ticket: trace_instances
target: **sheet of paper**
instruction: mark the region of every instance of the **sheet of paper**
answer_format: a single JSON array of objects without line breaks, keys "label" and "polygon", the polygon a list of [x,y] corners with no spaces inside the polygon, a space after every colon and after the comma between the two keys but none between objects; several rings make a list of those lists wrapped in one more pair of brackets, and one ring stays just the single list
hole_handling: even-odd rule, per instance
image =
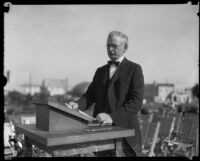
[{"label": "sheet of paper", "polygon": [[106,127],[104,128],[92,128],[82,129],[83,131],[92,132],[101,131],[108,130],[112,130],[112,127]]},{"label": "sheet of paper", "polygon": [[[78,112],[92,119],[92,120],[96,120],[96,118],[94,118],[82,111],[78,109],[76,109]],[[67,103],[64,104],[68,107],[68,108],[73,110],[71,106]]]}]

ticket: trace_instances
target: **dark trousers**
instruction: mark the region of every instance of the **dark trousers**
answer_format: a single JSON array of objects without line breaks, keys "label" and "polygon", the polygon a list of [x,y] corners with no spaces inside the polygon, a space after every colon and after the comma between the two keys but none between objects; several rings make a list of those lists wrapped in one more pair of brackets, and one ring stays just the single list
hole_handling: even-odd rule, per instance
[{"label": "dark trousers", "polygon": [[[122,146],[125,157],[136,157],[136,153],[135,152],[130,146],[127,141],[123,138],[122,141]],[[106,151],[99,152],[93,153],[98,157],[116,157],[116,155],[115,150],[108,150]]]}]

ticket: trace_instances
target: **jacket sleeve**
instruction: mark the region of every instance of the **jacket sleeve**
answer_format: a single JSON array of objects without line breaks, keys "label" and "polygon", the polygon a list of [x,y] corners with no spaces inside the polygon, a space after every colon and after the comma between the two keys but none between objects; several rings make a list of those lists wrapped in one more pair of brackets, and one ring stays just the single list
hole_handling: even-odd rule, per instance
[{"label": "jacket sleeve", "polygon": [[122,106],[118,108],[110,114],[114,122],[116,121],[114,120],[121,118],[121,117],[125,117],[129,115],[137,114],[137,113],[141,108],[143,102],[144,90],[144,78],[142,69],[140,65],[138,65],[132,75],[130,84],[129,88],[129,92],[127,96],[127,98],[125,98],[125,101]]},{"label": "jacket sleeve", "polygon": [[89,108],[95,101],[95,85],[96,75],[97,71],[96,71],[92,81],[88,87],[86,91],[81,97],[81,98],[76,101],[78,103],[79,107],[79,109],[84,111],[85,110]]}]

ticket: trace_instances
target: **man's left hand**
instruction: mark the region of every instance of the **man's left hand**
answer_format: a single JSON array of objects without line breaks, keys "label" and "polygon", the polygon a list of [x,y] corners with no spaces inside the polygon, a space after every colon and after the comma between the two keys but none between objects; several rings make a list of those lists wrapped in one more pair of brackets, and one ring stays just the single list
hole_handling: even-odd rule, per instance
[{"label": "man's left hand", "polygon": [[102,125],[112,125],[113,121],[110,115],[106,113],[99,113],[96,118],[101,124]]}]

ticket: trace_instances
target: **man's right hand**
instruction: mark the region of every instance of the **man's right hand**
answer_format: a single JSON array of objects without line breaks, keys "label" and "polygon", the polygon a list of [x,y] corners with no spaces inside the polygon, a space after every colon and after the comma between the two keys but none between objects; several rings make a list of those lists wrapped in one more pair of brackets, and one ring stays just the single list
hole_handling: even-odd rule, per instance
[{"label": "man's right hand", "polygon": [[[69,106],[66,106],[71,109],[78,109],[78,103],[74,102],[69,102],[68,104]],[[67,102],[66,104],[67,105]]]}]

